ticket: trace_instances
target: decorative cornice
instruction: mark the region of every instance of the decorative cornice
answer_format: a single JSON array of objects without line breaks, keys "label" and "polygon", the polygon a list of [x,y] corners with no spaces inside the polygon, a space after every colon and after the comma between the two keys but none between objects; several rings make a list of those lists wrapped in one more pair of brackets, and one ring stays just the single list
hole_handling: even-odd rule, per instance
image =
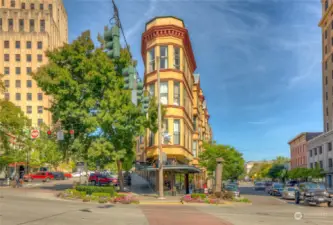
[{"label": "decorative cornice", "polygon": [[331,11],[331,10],[333,6],[333,4],[331,4],[326,11],[319,23],[318,26],[321,27],[325,24],[324,23],[328,16],[330,11]]},{"label": "decorative cornice", "polygon": [[196,69],[196,63],[188,32],[187,29],[173,25],[163,25],[159,26],[154,26],[149,29],[142,34],[141,53],[145,63],[146,61],[146,50],[147,52],[146,44],[147,42],[160,37],[168,37],[168,36],[177,38],[182,39],[184,47],[186,51],[185,51],[189,59],[190,69],[191,67],[191,73],[193,73]]}]

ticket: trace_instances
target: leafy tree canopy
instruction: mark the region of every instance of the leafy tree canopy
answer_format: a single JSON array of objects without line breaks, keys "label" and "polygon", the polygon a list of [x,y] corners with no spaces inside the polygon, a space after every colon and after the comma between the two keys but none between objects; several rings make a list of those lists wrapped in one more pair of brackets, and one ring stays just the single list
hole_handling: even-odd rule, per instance
[{"label": "leafy tree canopy", "polygon": [[234,147],[226,145],[216,144],[212,143],[212,144],[205,143],[203,147],[204,147],[205,151],[204,151],[199,155],[200,161],[201,166],[205,167],[209,171],[215,171],[216,167],[216,159],[221,157],[224,159],[223,168],[223,180],[236,179],[244,173],[244,162],[245,162],[241,153],[237,151]]},{"label": "leafy tree canopy", "polygon": [[[118,169],[120,171],[122,162],[134,154],[133,149],[136,137],[144,133],[144,129],[148,123],[151,127],[154,121],[147,122],[146,116],[141,111],[141,107],[133,104],[131,100],[131,92],[123,89],[124,81],[122,74],[122,69],[131,64],[130,55],[126,49],[122,49],[120,58],[115,60],[110,60],[102,48],[96,48],[93,43],[90,36],[90,32],[86,31],[71,44],[67,44],[62,48],[46,53],[49,59],[49,63],[38,70],[34,77],[38,84],[46,94],[52,96],[53,103],[50,109],[54,122],[60,121],[63,130],[75,129],[75,137],[74,141],[67,133],[62,149],[65,149],[65,155],[67,155],[67,151],[74,157],[83,159],[91,164],[93,162],[102,166],[106,165],[112,161],[117,161]],[[96,134],[92,135],[97,129],[101,130]],[[122,185],[122,179],[120,176],[120,185]],[[98,40],[102,41],[101,36]]]}]

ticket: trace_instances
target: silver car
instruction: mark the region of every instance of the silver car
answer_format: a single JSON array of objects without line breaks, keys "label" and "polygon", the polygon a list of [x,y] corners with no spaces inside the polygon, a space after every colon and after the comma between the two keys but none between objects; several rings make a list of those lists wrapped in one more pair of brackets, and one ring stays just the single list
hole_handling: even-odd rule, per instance
[{"label": "silver car", "polygon": [[282,193],[282,198],[285,199],[289,199],[294,200],[295,198],[295,187],[285,187]]},{"label": "silver car", "polygon": [[240,192],[238,186],[233,184],[230,184],[225,186],[225,190],[232,193],[233,194],[235,198],[239,198],[240,196]]}]

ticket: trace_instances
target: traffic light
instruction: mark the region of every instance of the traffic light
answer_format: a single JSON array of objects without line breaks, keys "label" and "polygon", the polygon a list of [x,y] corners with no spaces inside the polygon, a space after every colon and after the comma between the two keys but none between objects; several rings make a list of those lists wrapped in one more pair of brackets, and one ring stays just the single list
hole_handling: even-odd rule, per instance
[{"label": "traffic light", "polygon": [[120,42],[120,31],[118,26],[116,25],[115,25],[109,30],[105,31],[104,35],[105,45],[106,49],[110,50],[107,53],[108,57],[112,59],[121,57],[120,56],[120,47],[121,49]]},{"label": "traffic light", "polygon": [[53,137],[51,136],[52,134],[51,130],[48,130],[47,132],[48,138],[49,138]]},{"label": "traffic light", "polygon": [[72,139],[74,139],[74,136],[75,132],[72,128],[69,132],[71,136]]},{"label": "traffic light", "polygon": [[144,82],[140,81],[138,82],[137,83],[137,91],[136,89],[137,93],[136,91],[137,95],[137,102],[140,103],[141,103],[143,96],[143,83]]},{"label": "traffic light", "polygon": [[144,96],[142,100],[142,109],[143,113],[147,113],[148,111],[150,99],[149,96]]},{"label": "traffic light", "polygon": [[122,70],[122,74],[124,77],[124,83],[125,81],[124,88],[126,90],[133,90],[134,86],[134,84],[136,77],[136,71],[134,67],[132,66],[128,66],[130,67],[127,67]]}]

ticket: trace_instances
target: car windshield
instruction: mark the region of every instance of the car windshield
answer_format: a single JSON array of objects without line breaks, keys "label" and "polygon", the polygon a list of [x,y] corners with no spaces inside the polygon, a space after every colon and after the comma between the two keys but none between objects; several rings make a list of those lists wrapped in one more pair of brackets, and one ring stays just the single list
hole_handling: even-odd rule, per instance
[{"label": "car windshield", "polygon": [[281,184],[274,184],[274,186],[272,187],[277,188],[283,188],[283,185]]},{"label": "car windshield", "polygon": [[288,191],[296,191],[294,190],[296,189],[291,187],[286,190]]},{"label": "car windshield", "polygon": [[226,190],[231,191],[237,191],[238,190],[237,186],[233,185],[228,185],[227,187],[226,185]]},{"label": "car windshield", "polygon": [[307,188],[312,189],[326,189],[324,184],[322,184],[310,183],[306,185]]}]

